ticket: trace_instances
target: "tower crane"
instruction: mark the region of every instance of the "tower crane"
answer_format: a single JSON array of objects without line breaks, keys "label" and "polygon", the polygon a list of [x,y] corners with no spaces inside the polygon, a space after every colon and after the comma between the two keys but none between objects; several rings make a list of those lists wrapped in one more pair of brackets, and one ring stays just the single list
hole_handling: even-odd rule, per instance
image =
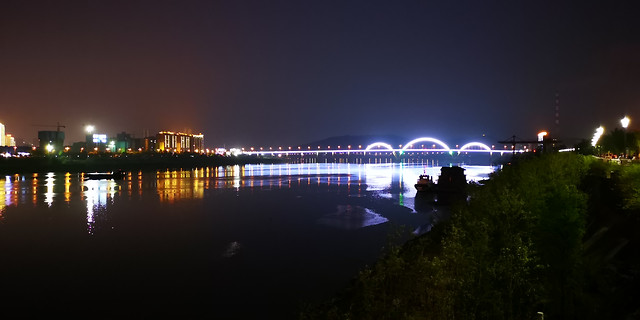
[{"label": "tower crane", "polygon": [[58,121],[56,125],[34,125],[32,126],[47,127],[56,127],[58,132],[60,132],[60,128],[66,128],[66,126],[65,125],[61,125]]},{"label": "tower crane", "polygon": [[537,140],[519,140],[519,138],[514,135],[512,137],[506,140],[497,141],[499,142],[497,143],[509,144],[513,145],[512,146],[513,153],[515,154],[516,146],[516,144],[520,143],[521,144],[526,144],[530,143],[535,144],[542,144],[544,147],[544,149],[547,149],[547,145],[550,144],[554,144],[560,142],[556,139],[551,138],[545,139],[541,140],[543,141]]}]

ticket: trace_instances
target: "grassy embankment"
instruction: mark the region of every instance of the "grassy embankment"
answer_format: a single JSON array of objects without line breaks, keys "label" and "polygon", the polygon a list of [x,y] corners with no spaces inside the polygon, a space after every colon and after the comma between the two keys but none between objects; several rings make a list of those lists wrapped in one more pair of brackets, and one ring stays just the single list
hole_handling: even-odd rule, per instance
[{"label": "grassy embankment", "polygon": [[471,186],[471,201],[453,206],[451,219],[437,226],[428,234],[413,239],[400,247],[391,247],[378,263],[361,271],[350,287],[332,301],[304,310],[300,319],[541,319],[543,314],[546,319],[620,319],[640,316],[640,238],[637,231],[640,224],[640,166],[611,165],[589,157],[566,153],[520,159],[496,173],[482,186]]},{"label": "grassy embankment", "polygon": [[46,156],[19,158],[0,158],[0,174],[21,174],[51,172],[103,172],[121,169],[127,171],[175,169],[186,169],[204,167],[211,167],[231,165],[240,165],[252,163],[277,163],[278,159],[249,156],[234,156],[230,157],[197,155],[198,154],[169,154],[144,153],[140,154],[96,155]]}]

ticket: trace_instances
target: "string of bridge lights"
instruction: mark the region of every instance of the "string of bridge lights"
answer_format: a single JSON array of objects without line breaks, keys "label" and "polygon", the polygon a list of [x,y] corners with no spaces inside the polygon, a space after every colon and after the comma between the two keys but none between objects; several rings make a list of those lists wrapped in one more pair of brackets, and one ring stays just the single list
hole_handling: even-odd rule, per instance
[{"label": "string of bridge lights", "polygon": [[[359,144],[356,149],[349,145],[344,148],[337,146],[334,150],[331,146],[327,146],[324,150],[321,145],[314,149],[310,146],[306,146],[306,149],[301,146],[294,148],[290,146],[288,148],[278,147],[274,151],[274,147],[269,147],[268,150],[262,147],[241,148],[243,154],[254,154],[262,155],[267,154],[293,154],[316,153],[361,153],[386,152],[402,154],[406,152],[438,152],[442,153],[465,152],[497,153],[514,152],[513,148],[508,148],[505,144],[504,149],[495,149],[495,145],[490,146],[481,142],[470,142],[461,146],[457,145],[453,148],[449,147],[446,143],[438,139],[430,137],[422,137],[410,141],[403,145],[399,145],[396,149],[392,145],[385,142],[375,142],[364,147]],[[515,150],[515,152],[527,152],[526,145],[523,149]],[[425,148],[425,142],[431,143],[431,148]],[[417,145],[420,143],[422,143],[418,149]]]}]

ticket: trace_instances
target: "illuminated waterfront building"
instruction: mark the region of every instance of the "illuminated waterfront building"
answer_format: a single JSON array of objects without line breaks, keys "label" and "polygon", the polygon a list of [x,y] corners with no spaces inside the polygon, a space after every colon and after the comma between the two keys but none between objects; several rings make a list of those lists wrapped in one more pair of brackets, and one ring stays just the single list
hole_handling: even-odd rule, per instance
[{"label": "illuminated waterfront building", "polygon": [[174,152],[178,153],[185,152],[194,152],[199,153],[203,152],[203,134],[194,134],[178,133],[167,131],[162,131],[157,134],[156,149],[161,152]]},{"label": "illuminated waterfront building", "polygon": [[4,146],[8,145],[6,143],[5,131],[5,127],[1,122],[0,124],[0,146]]},{"label": "illuminated waterfront building", "polygon": [[6,146],[12,147],[16,146],[15,138],[10,134],[6,134],[5,143]]}]

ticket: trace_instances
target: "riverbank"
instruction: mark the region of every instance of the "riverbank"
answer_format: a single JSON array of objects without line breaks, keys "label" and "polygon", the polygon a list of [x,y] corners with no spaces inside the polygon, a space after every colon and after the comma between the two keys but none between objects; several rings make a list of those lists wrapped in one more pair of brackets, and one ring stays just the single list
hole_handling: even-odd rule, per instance
[{"label": "riverbank", "polygon": [[323,304],[303,311],[301,319],[538,319],[545,317],[563,319],[640,319],[640,293],[636,290],[640,285],[640,210],[640,166],[621,166],[566,152],[516,160],[495,174],[483,185],[470,188],[470,201],[453,205],[451,219],[438,225],[424,236],[414,238],[402,246],[390,247],[387,254],[374,265],[360,272],[349,287],[334,299]]},{"label": "riverbank", "polygon": [[149,170],[182,169],[236,165],[267,163],[281,163],[280,159],[254,156],[230,156],[187,154],[173,154],[144,153],[140,154],[98,155],[42,156],[38,157],[12,158],[0,158],[0,173],[5,175],[52,172],[104,172],[118,170],[132,171]]}]

